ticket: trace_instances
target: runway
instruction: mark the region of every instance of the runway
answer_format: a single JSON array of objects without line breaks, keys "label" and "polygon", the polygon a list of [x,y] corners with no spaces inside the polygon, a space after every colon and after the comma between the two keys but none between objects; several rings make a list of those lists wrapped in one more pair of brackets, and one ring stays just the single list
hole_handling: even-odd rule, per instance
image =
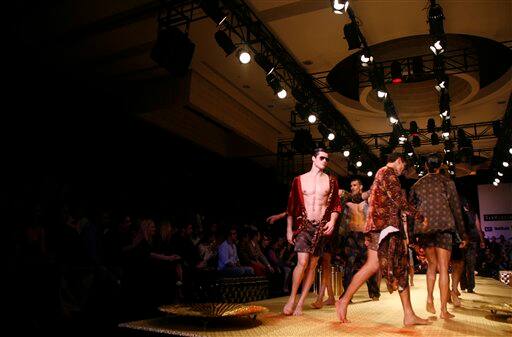
[{"label": "runway", "polygon": [[[354,296],[354,303],[349,306],[348,317],[351,323],[341,324],[336,319],[334,307],[330,306],[317,310],[310,307],[314,294],[310,295],[302,316],[285,316],[280,312],[287,299],[283,297],[254,302],[254,304],[265,306],[271,311],[258,316],[256,320],[247,318],[229,323],[204,325],[172,318],[157,318],[150,320],[131,322],[120,326],[127,328],[180,336],[241,336],[246,337],[281,336],[305,336],[309,337],[326,336],[425,336],[512,336],[512,324],[506,322],[506,316],[491,314],[489,310],[483,309],[481,305],[490,304],[512,303],[512,288],[492,279],[477,277],[475,294],[462,293],[462,307],[456,308],[449,304],[449,310],[456,317],[447,321],[440,319],[425,311],[426,291],[425,275],[415,275],[415,286],[411,288],[411,296],[413,307],[419,316],[432,318],[432,324],[427,326],[404,327],[402,323],[403,316],[400,299],[397,293],[390,294],[384,291],[385,283],[381,283],[382,295],[380,301],[372,301],[368,299],[365,285]],[[434,297],[437,311],[439,311],[439,293],[436,282]]]}]

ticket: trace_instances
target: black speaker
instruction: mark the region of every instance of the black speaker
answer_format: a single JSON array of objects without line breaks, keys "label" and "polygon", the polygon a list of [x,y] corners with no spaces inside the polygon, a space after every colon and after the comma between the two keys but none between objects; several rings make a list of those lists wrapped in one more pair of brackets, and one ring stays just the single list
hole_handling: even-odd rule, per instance
[{"label": "black speaker", "polygon": [[195,48],[195,44],[190,40],[186,34],[176,27],[160,27],[158,34],[156,43],[151,52],[151,58],[162,67],[169,71],[170,74],[174,76],[183,76],[187,74],[193,55]]}]

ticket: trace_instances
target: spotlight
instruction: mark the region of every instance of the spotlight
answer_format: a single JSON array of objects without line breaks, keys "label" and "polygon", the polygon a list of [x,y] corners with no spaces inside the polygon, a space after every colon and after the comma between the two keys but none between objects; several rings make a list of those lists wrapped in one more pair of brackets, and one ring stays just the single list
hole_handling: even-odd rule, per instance
[{"label": "spotlight", "polygon": [[371,170],[367,172],[367,176],[370,177],[374,176],[373,175],[373,173]]},{"label": "spotlight", "polygon": [[334,14],[340,15],[344,14],[347,10],[349,6],[349,1],[347,0],[332,0],[332,6]]},{"label": "spotlight", "polygon": [[433,118],[429,118],[428,120],[427,127],[427,131],[430,133],[434,133],[435,131],[436,126],[435,125],[435,120]]},{"label": "spotlight", "polygon": [[450,98],[448,93],[444,92],[441,95],[439,102],[440,117],[445,118],[450,115]]},{"label": "spotlight", "polygon": [[377,92],[377,96],[382,99],[386,98],[388,94],[386,91],[382,90],[378,90]]},{"label": "spotlight", "polygon": [[499,178],[495,178],[495,180],[494,181],[498,183],[500,183],[500,179]]},{"label": "spotlight", "polygon": [[444,75],[440,75],[436,80],[436,83],[434,87],[438,92],[442,93],[448,90],[449,80],[449,78],[443,74]]},{"label": "spotlight", "polygon": [[310,114],[308,117],[308,119],[309,123],[314,124],[317,120],[317,118],[314,114]]},{"label": "spotlight", "polygon": [[159,65],[167,70],[172,76],[183,76],[187,74],[193,55],[195,48],[195,44],[190,40],[186,34],[176,27],[169,27],[160,23],[156,42],[151,52],[151,58]]},{"label": "spotlight", "polygon": [[248,64],[251,60],[251,54],[245,48],[241,48],[238,52],[238,56],[240,63],[244,64]]},{"label": "spotlight", "polygon": [[440,55],[441,54],[445,51],[443,46],[441,40],[437,40],[434,44],[430,46],[430,50],[436,55]]},{"label": "spotlight", "polygon": [[512,154],[512,147],[509,148],[509,153]]},{"label": "spotlight", "polygon": [[445,140],[448,139],[449,139],[450,134],[451,126],[450,120],[444,120],[442,124],[442,135]]},{"label": "spotlight", "polygon": [[438,145],[439,143],[439,138],[437,134],[438,133],[432,133],[431,138],[431,144],[434,145]]},{"label": "spotlight", "polygon": [[498,176],[502,177],[503,175],[503,173],[499,171],[497,172]]},{"label": "spotlight", "polygon": [[254,58],[256,63],[264,70],[266,75],[267,75],[271,74],[274,70],[275,69],[274,67],[263,54],[259,53],[257,54],[255,54]]},{"label": "spotlight", "polygon": [[495,181],[494,180],[493,184],[496,188],[499,184]]},{"label": "spotlight", "polygon": [[503,161],[502,165],[505,167],[509,167],[509,165],[508,161]]},{"label": "spotlight", "polygon": [[393,61],[391,64],[391,69],[392,83],[397,84],[402,82],[402,71],[401,64],[397,61]]},{"label": "spotlight", "polygon": [[413,147],[412,147],[411,143],[407,142],[406,144],[405,142],[404,150],[407,154],[409,157],[413,157],[414,153]]},{"label": "spotlight", "polygon": [[401,134],[398,139],[399,140],[399,144],[402,145],[407,141],[407,136],[406,138],[404,134]]},{"label": "spotlight", "polygon": [[421,172],[417,175],[420,177],[422,177],[424,175],[424,171],[419,171]]},{"label": "spotlight", "polygon": [[227,56],[231,55],[236,49],[236,46],[225,32],[221,30],[218,30],[214,35],[214,37],[218,45],[223,49]]},{"label": "spotlight", "polygon": [[200,6],[205,13],[207,15],[214,21],[217,26],[220,26],[225,21],[227,17],[224,12],[220,9],[219,1],[217,0],[203,0],[205,1],[201,1]]},{"label": "spotlight", "polygon": [[430,7],[428,15],[428,21],[430,30],[430,34],[437,36],[445,34],[444,33],[443,20],[445,19],[442,8],[439,4],[435,4]]},{"label": "spotlight", "polygon": [[327,137],[329,141],[330,140],[331,141],[335,139],[335,134],[331,132],[332,133],[329,133]]},{"label": "spotlight", "polygon": [[348,44],[348,50],[350,50],[357,49],[361,47],[361,41],[359,35],[359,30],[358,25],[355,21],[350,23],[346,24],[343,29],[345,38]]},{"label": "spotlight", "polygon": [[370,63],[374,62],[373,61],[373,56],[370,55],[366,52],[364,52],[361,56],[360,58],[362,66],[364,67],[368,67]]},{"label": "spotlight", "polygon": [[[335,137],[334,133],[325,126],[325,125],[321,123],[318,125],[318,129],[320,133],[324,139],[333,140]],[[332,138],[332,139],[330,138],[331,136]]]},{"label": "spotlight", "polygon": [[348,150],[344,150],[343,153],[344,157],[346,157],[346,158],[350,156],[350,151]]},{"label": "spotlight", "polygon": [[358,160],[356,163],[356,167],[358,167],[358,168],[362,166],[362,164],[361,160]]},{"label": "spotlight", "polygon": [[268,85],[272,88],[274,92],[280,99],[284,99],[287,95],[287,94],[286,90],[282,87],[279,80],[276,75],[272,72],[266,76],[266,80]]},{"label": "spotlight", "polygon": [[397,124],[399,121],[395,111],[395,108],[393,102],[390,100],[386,100],[384,103],[384,109],[386,112],[386,116],[389,120],[391,124]]}]

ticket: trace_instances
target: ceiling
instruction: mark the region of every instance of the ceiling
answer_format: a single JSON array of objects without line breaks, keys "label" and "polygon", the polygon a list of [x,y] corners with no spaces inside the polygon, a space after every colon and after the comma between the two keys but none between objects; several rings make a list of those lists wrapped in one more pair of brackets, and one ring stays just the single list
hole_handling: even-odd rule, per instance
[{"label": "ceiling", "polygon": [[[194,21],[190,26],[189,35],[196,47],[191,66],[193,76],[184,84],[190,88],[184,93],[188,98],[186,112],[172,115],[170,111],[179,103],[167,97],[175,97],[179,91],[169,92],[166,88],[177,84],[163,68],[158,67],[149,55],[156,38],[157,28],[156,16],[159,1],[144,0],[104,1],[96,0],[80,1],[62,0],[50,3],[30,4],[21,1],[17,8],[23,14],[13,27],[20,42],[32,50],[51,67],[74,78],[88,81],[105,90],[125,94],[125,99],[139,109],[142,117],[176,133],[182,133],[176,125],[189,125],[188,131],[182,135],[224,155],[237,156],[245,154],[259,158],[276,153],[278,139],[290,139],[293,135],[290,125],[290,113],[296,104],[291,94],[284,100],[278,99],[266,84],[263,71],[253,62],[242,66],[233,55],[226,57],[213,38],[216,28],[210,19]],[[328,1],[247,0],[246,2],[302,67],[311,74],[330,70],[339,62],[358,50],[349,52],[342,31],[343,25],[348,22],[348,17],[333,15]],[[397,48],[389,41],[428,33],[426,1],[393,1],[355,0],[351,5],[362,24],[361,29],[370,46],[390,42],[387,58],[406,56],[408,45],[403,43]],[[463,34],[481,37],[500,42],[512,40],[512,2],[505,0],[486,0],[450,1],[438,1],[443,7],[446,18],[445,31],[451,34]],[[454,80],[452,113],[453,125],[495,120],[503,117],[512,88],[512,69],[508,70],[500,79],[484,88],[480,88],[474,74],[461,74]],[[361,135],[391,131],[384,114],[368,92],[363,91],[359,103],[335,93],[325,93],[330,101]],[[423,82],[392,87],[391,94],[397,97],[398,112],[404,122],[416,120],[421,129],[425,127],[427,119],[431,117],[438,119],[429,82]],[[233,142],[233,134],[241,138],[246,146],[215,146],[207,143]],[[474,148],[493,148],[495,139],[474,141]],[[340,174],[346,172],[346,165],[339,159],[335,165]],[[442,149],[426,146],[419,148],[419,153]],[[197,136],[200,132],[211,133],[211,138]],[[176,117],[185,120],[178,123]]]}]

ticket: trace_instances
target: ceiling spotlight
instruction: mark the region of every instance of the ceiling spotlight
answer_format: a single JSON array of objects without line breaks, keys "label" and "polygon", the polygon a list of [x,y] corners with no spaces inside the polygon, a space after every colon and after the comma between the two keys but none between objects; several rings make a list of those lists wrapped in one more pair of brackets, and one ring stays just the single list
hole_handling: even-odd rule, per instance
[{"label": "ceiling spotlight", "polygon": [[503,173],[499,171],[497,172],[498,176],[502,177],[503,175]]},{"label": "ceiling spotlight", "polygon": [[343,153],[344,157],[346,157],[346,158],[350,156],[350,151],[348,150],[344,150]]},{"label": "ceiling spotlight", "polygon": [[373,62],[373,56],[365,54],[362,54],[360,58],[362,66],[365,67],[366,67],[371,63]]},{"label": "ceiling spotlight", "polygon": [[430,46],[430,50],[436,55],[440,55],[441,54],[445,51],[442,45],[441,40],[439,40],[434,43],[434,44]]},{"label": "ceiling spotlight", "polygon": [[347,10],[349,6],[349,1],[347,0],[333,0],[332,2],[332,6],[334,14],[340,15],[344,14]]},{"label": "ceiling spotlight", "polygon": [[281,99],[282,99],[286,98],[287,94],[287,93],[285,89],[281,89],[277,94],[277,96]]},{"label": "ceiling spotlight", "polygon": [[279,80],[275,74],[276,73],[270,72],[266,77],[267,84],[272,88],[274,92],[280,99],[284,99],[287,95],[287,94],[286,90],[282,87]]},{"label": "ceiling spotlight", "polygon": [[314,114],[310,114],[308,117],[308,119],[309,123],[314,124],[317,120],[317,118]]},{"label": "ceiling spotlight", "polygon": [[371,170],[367,172],[367,176],[370,177],[374,176],[373,175],[373,173]]},{"label": "ceiling spotlight", "polygon": [[502,165],[505,167],[509,167],[509,165],[508,161],[503,161]]},{"label": "ceiling spotlight", "polygon": [[422,177],[424,175],[424,171],[420,171],[419,175],[418,173],[419,177]]},{"label": "ceiling spotlight", "polygon": [[500,183],[500,179],[499,178],[495,178],[495,180],[494,181],[498,183]]},{"label": "ceiling spotlight", "polygon": [[494,180],[493,184],[496,188],[499,184],[495,181]]},{"label": "ceiling spotlight", "polygon": [[267,75],[271,74],[274,70],[275,69],[274,67],[263,54],[259,53],[256,53],[254,57],[256,63],[264,70],[266,75]]},{"label": "ceiling spotlight", "polygon": [[386,91],[382,90],[378,90],[377,92],[377,96],[382,99],[386,98],[388,94]]},{"label": "ceiling spotlight", "polygon": [[509,153],[512,154],[512,147],[509,148]]},{"label": "ceiling spotlight", "polygon": [[449,132],[443,132],[442,135],[445,140],[447,140],[451,137],[450,136]]},{"label": "ceiling spotlight", "polygon": [[335,134],[331,132],[332,133],[329,133],[327,138],[331,141],[335,139]]},{"label": "ceiling spotlight", "polygon": [[214,34],[214,37],[217,43],[224,51],[226,55],[227,56],[231,55],[236,49],[235,45],[231,39],[226,33],[225,31],[219,30]]},{"label": "ceiling spotlight", "polygon": [[399,144],[402,145],[407,141],[407,136],[406,138],[404,134],[401,134],[398,139],[399,139]]},{"label": "ceiling spotlight", "polygon": [[443,77],[445,78],[440,79],[435,86],[435,89],[439,92],[441,92],[447,89],[448,87],[448,78],[447,78]]},{"label": "ceiling spotlight", "polygon": [[240,63],[244,64],[248,64],[251,60],[251,55],[246,49],[242,48],[240,48],[238,54],[238,58],[240,62]]},{"label": "ceiling spotlight", "polygon": [[362,166],[362,164],[361,160],[358,160],[356,163],[356,167],[358,167],[358,168]]}]

